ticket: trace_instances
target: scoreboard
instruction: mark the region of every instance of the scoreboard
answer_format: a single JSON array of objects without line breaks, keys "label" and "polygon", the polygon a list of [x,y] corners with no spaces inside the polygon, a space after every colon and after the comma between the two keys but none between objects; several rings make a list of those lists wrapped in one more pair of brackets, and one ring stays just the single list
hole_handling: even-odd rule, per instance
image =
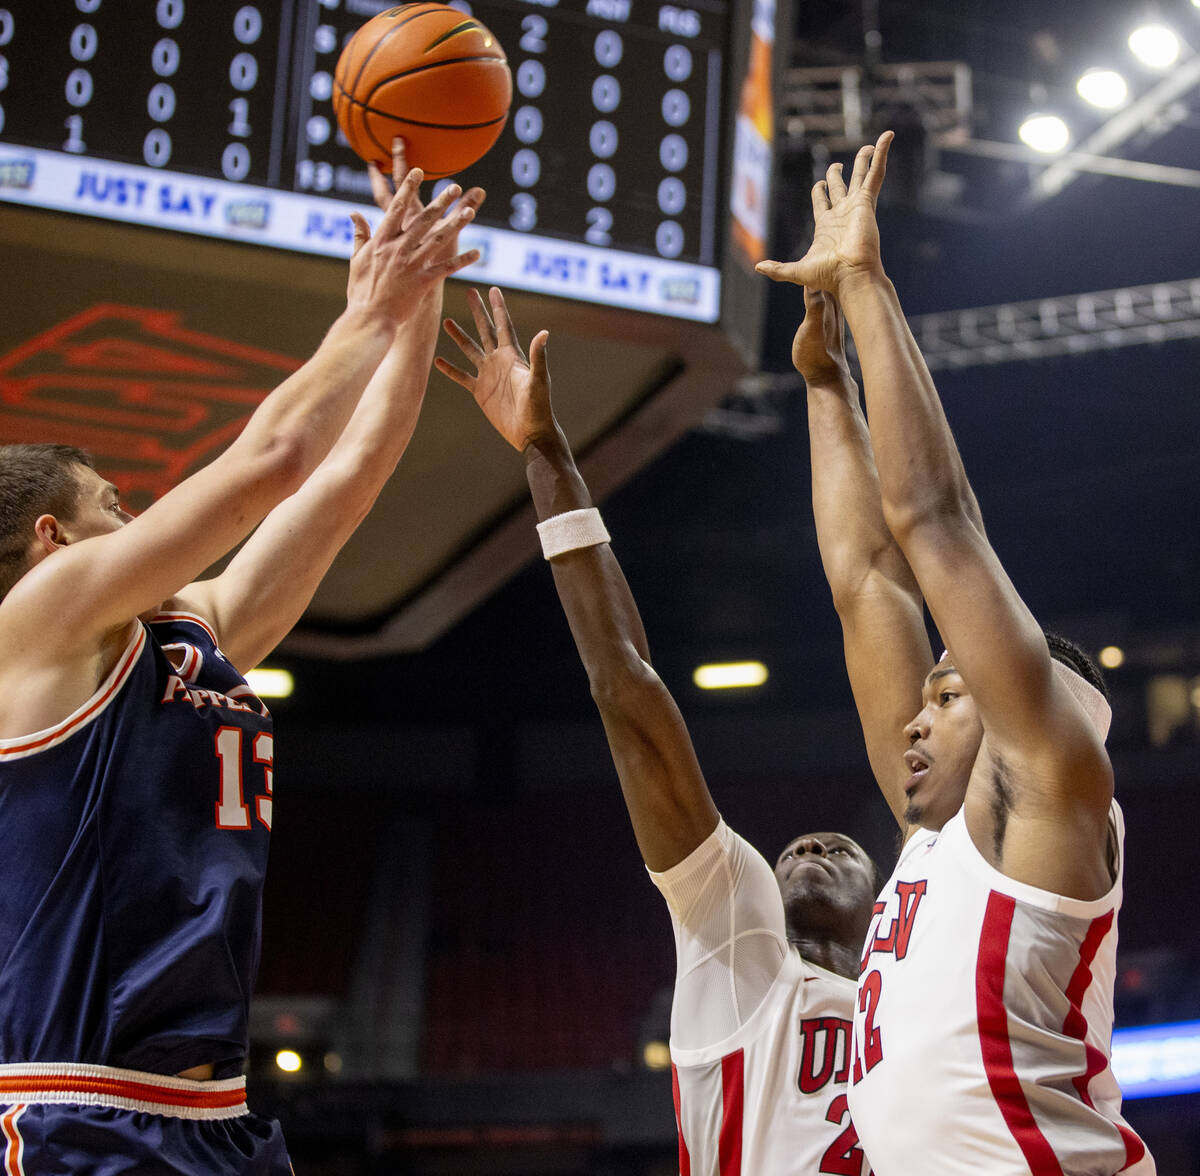
[{"label": "scoreboard", "polygon": [[[341,48],[362,22],[393,5],[372,0],[0,0],[0,200],[332,256],[349,254],[352,206],[378,221],[364,166],[342,140],[331,108],[333,73]],[[505,49],[515,86],[509,120],[495,148],[457,180],[486,188],[489,199],[461,243],[483,253],[466,278],[706,322],[717,321],[721,302],[721,252],[729,211],[722,158],[729,132],[731,5],[721,0],[453,0],[491,29]]]}]

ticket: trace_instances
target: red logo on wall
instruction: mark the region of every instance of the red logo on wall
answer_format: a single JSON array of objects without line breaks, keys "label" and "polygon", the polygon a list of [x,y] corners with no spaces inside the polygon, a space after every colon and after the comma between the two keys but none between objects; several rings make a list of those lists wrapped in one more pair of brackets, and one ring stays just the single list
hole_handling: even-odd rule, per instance
[{"label": "red logo on wall", "polygon": [[183,328],[176,312],[100,303],[41,334],[0,358],[0,438],[4,443],[46,441],[75,445],[92,453],[101,472],[117,485],[130,508],[139,511],[225,448],[238,434],[255,408],[276,385],[301,365],[296,359]]}]

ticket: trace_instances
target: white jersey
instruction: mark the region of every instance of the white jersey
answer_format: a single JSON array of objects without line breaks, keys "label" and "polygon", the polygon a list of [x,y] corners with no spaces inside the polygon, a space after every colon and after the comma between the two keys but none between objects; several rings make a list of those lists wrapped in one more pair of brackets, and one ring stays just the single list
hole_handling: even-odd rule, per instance
[{"label": "white jersey", "polygon": [[849,1101],[859,1133],[879,1176],[1114,1176],[1153,1176],[1155,1166],[1141,1141],[1120,1116],[1121,1093],[1109,1065],[1113,1011],[1117,913],[1121,902],[1124,826],[1115,801],[1112,814],[1118,848],[1117,878],[1109,894],[1093,902],[1070,899],[1011,880],[988,864],[971,841],[962,810],[938,833],[920,829],[911,837],[878,901],[866,942],[854,1022],[854,1057]]},{"label": "white jersey", "polygon": [[744,840],[720,823],[712,835],[679,865],[651,877],[667,899],[675,931],[678,965],[672,1013],[671,1050],[681,1176],[816,1176],[820,1173],[869,1176],[869,1168],[848,1115],[846,1095],[855,982],[805,962],[787,940],[782,898],[771,866]]}]

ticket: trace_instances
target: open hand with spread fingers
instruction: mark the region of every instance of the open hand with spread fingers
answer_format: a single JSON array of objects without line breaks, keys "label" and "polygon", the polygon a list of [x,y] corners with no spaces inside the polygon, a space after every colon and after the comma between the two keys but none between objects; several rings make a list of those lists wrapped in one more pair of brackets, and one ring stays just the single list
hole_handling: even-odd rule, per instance
[{"label": "open hand with spread fingers", "polygon": [[793,262],[763,261],[756,266],[757,271],[776,281],[788,281],[841,296],[845,287],[862,280],[870,280],[882,272],[879,235],[875,213],[878,196],[885,176],[887,157],[894,135],[886,130],[875,144],[862,147],[856,156],[849,184],[844,182],[841,163],[830,165],[825,179],[814,185],[811,195],[815,225],[812,244],[803,257]]},{"label": "open hand with spread fingers", "polygon": [[418,197],[423,172],[406,168],[402,139],[393,143],[393,184],[371,166],[372,191],[385,214],[374,235],[362,214],[351,213],[355,228],[347,302],[390,317],[396,324],[410,316],[421,295],[435,284],[479,259],[478,249],[457,253],[459,231],[473,219],[485,196],[477,187],[464,194],[458,184],[449,185],[425,206]]},{"label": "open hand with spread fingers", "polygon": [[453,319],[447,319],[443,327],[477,371],[474,376],[439,356],[435,360],[436,369],[470,391],[491,424],[515,449],[522,452],[532,443],[541,444],[552,439],[559,433],[550,399],[550,381],[546,357],[548,331],[542,330],[531,340],[528,360],[520,347],[502,292],[493,286],[489,292],[491,315],[476,289],[468,291],[468,301],[480,341],[476,342]]}]

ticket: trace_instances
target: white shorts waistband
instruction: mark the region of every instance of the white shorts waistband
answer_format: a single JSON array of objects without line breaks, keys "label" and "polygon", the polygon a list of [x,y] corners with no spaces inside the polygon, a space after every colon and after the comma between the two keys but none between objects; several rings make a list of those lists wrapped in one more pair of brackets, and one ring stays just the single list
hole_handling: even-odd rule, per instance
[{"label": "white shorts waistband", "polygon": [[98,1065],[77,1063],[24,1063],[20,1064],[0,1064],[0,1104],[78,1104],[102,1106],[195,1120],[220,1120],[247,1114],[244,1077],[210,1081],[198,1081]]}]

